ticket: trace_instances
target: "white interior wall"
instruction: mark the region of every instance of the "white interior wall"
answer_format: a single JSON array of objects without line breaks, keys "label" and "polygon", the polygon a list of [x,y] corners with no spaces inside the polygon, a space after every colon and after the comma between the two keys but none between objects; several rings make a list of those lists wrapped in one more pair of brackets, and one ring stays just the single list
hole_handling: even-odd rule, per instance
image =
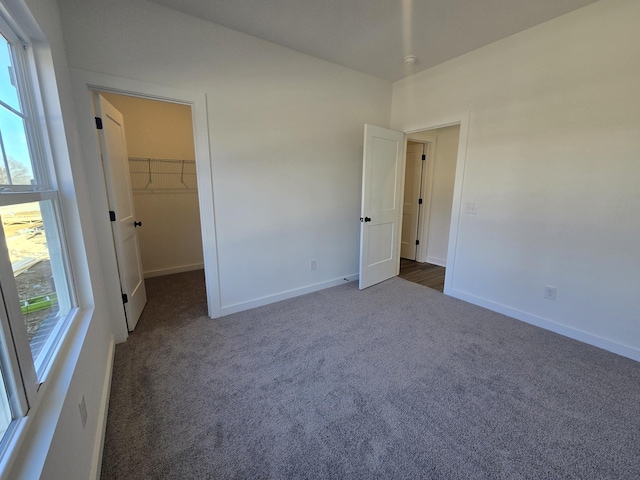
[{"label": "white interior wall", "polygon": [[[640,132],[639,45],[640,3],[634,0],[603,0],[393,84],[392,128],[408,132],[440,124],[442,119],[470,111],[465,167],[461,174],[461,204],[477,202],[477,215],[460,213],[459,224],[453,226],[449,258],[455,261],[450,294],[640,360],[640,296],[640,256],[636,245],[640,234],[640,190],[636,184],[640,174]],[[557,301],[543,299],[545,285],[557,286]]]},{"label": "white interior wall", "polygon": [[193,270],[199,270],[203,268],[203,258],[197,192],[177,193],[135,194],[134,199],[137,217],[143,222],[142,227],[138,228],[144,276],[146,278],[183,272]]},{"label": "white interior wall", "polygon": [[[197,188],[191,179],[188,183],[191,188],[177,191],[149,188],[139,191],[134,189],[133,195],[136,218],[144,224],[138,230],[143,270],[145,277],[162,275],[203,268],[203,257]],[[103,93],[106,99],[123,114],[128,155],[133,157],[195,161],[193,126],[190,106],[109,93]],[[132,185],[136,184],[132,178]]]},{"label": "white interior wall", "polygon": [[[369,123],[388,127],[390,115],[391,84],[384,81],[140,0],[110,2],[61,0],[61,7],[70,65],[77,68],[207,93],[209,118],[221,295],[223,314],[339,282],[357,272],[363,125]],[[317,260],[317,270],[310,270],[310,259]]]}]

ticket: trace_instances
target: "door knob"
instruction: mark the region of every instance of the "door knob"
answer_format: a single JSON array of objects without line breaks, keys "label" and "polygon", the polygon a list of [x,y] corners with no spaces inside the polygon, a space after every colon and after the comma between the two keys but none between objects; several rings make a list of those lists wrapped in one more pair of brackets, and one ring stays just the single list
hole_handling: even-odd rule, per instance
[{"label": "door knob", "polygon": [[364,222],[371,222],[371,218],[369,217],[365,217],[364,220]]},{"label": "door knob", "polygon": [[134,221],[134,228],[140,226],[140,227],[142,226],[142,222]]}]

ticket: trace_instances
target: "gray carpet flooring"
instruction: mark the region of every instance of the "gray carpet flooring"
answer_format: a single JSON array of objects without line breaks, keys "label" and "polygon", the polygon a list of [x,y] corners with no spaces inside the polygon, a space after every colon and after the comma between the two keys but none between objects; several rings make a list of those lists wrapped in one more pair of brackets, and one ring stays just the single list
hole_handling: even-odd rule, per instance
[{"label": "gray carpet flooring", "polygon": [[360,292],[355,282],[215,320],[207,319],[202,272],[193,272],[148,280],[149,301],[135,333],[116,352],[102,471],[103,479],[557,479],[640,479],[640,364],[604,351],[451,298],[433,290],[396,278]]}]

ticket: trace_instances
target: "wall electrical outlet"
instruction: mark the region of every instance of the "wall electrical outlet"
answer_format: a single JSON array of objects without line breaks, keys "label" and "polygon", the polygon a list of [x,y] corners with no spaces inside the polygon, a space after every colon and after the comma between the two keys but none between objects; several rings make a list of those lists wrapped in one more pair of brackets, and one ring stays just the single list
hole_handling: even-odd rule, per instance
[{"label": "wall electrical outlet", "polygon": [[81,419],[83,429],[86,427],[87,415],[86,405],[84,395],[83,395],[82,399],[79,405],[79,407]]},{"label": "wall electrical outlet", "polygon": [[556,300],[557,288],[552,286],[545,286],[544,293],[544,298],[548,300]]},{"label": "wall electrical outlet", "polygon": [[468,214],[477,214],[477,203],[473,202],[467,202],[465,206],[465,213]]},{"label": "wall electrical outlet", "polygon": [[317,266],[316,260],[314,259],[313,258],[310,262],[310,270],[316,270]]}]

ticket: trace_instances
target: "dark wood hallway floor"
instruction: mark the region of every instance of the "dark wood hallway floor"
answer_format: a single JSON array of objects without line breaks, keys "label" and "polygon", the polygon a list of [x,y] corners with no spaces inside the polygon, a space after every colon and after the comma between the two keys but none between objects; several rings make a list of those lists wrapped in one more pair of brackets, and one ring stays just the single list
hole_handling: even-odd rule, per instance
[{"label": "dark wood hallway floor", "polygon": [[423,285],[430,288],[443,292],[445,275],[445,267],[443,267],[427,263],[421,263],[401,258],[400,269],[400,277],[406,280]]}]

